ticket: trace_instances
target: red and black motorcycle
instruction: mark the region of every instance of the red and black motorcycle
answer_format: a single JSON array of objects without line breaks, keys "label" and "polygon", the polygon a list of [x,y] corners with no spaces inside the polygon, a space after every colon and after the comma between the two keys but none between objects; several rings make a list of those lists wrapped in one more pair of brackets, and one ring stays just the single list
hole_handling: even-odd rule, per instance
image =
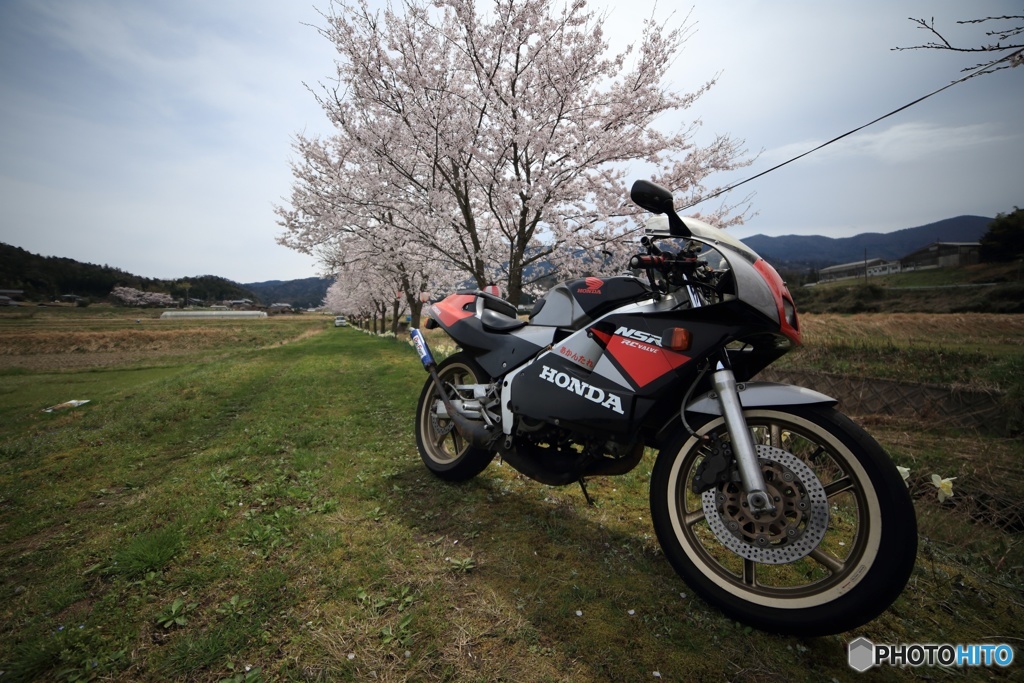
[{"label": "red and black motorcycle", "polygon": [[460,291],[429,307],[427,328],[442,327],[461,349],[436,365],[420,330],[410,332],[429,376],[421,394],[416,415],[417,446],[424,462],[437,476],[458,482],[479,474],[497,454],[522,474],[547,485],[585,484],[586,477],[626,474],[639,464],[647,447],[658,451],[649,486],[652,519],[659,542],[676,571],[701,596],[733,618],[759,628],[780,633],[819,635],[850,630],[876,617],[898,597],[913,570],[917,543],[915,514],[909,494],[894,464],[875,440],[835,408],[836,400],[803,387],[752,380],[758,372],[800,343],[801,335],[793,298],[775,270],[742,243],[708,224],[676,215],[669,190],[638,180],[630,191],[633,202],[656,215],[646,224],[642,252],[631,259],[630,268],[645,274],[586,278],[558,284],[536,303],[528,321],[518,319],[516,307],[487,291]]}]

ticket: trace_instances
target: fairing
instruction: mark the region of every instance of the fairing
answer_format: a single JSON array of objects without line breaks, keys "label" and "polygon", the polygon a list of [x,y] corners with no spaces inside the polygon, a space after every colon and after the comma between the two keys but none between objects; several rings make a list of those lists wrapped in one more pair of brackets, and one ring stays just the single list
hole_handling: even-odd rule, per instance
[{"label": "fairing", "polygon": [[[684,222],[693,235],[693,240],[701,243],[718,254],[727,262],[735,280],[736,296],[764,314],[779,326],[779,331],[793,343],[799,345],[801,341],[793,300],[785,284],[774,268],[747,246],[724,231],[694,218],[685,218]],[[644,226],[647,236],[658,239],[671,237],[667,217],[655,216]]]},{"label": "fairing", "polygon": [[[646,426],[654,428],[679,409],[680,387],[694,382],[703,362],[734,338],[761,334],[767,326],[763,317],[736,300],[713,306],[694,309],[687,308],[657,312],[652,304],[634,306],[629,310],[610,314],[539,353],[535,360],[506,377],[503,404],[510,401],[512,413],[585,431],[621,433],[631,433]],[[760,345],[747,349],[739,360],[745,372],[754,372],[778,357],[780,352],[773,340],[767,349]],[[693,343],[685,353],[660,347],[660,339],[664,329],[682,326],[691,332]],[[581,348],[590,349],[585,353],[578,353]]]},{"label": "fairing", "polygon": [[426,314],[441,327],[462,347],[472,351],[483,369],[492,377],[499,377],[511,369],[524,363],[553,341],[554,329],[529,326],[503,330],[487,327],[484,311],[512,320],[507,316],[508,310],[481,309],[477,302],[482,298],[486,306],[489,300],[474,293],[457,293],[431,306]]},{"label": "fairing", "polygon": [[[428,313],[462,348],[470,350],[491,377],[502,378],[502,403],[508,417],[517,416],[586,432],[625,434],[659,426],[679,410],[680,388],[695,382],[706,361],[728,345],[736,379],[747,381],[801,340],[789,291],[774,269],[743,244],[709,225],[693,219],[685,219],[694,241],[703,245],[702,255],[723,275],[720,295],[713,303],[691,307],[684,289],[656,297],[649,285],[632,276],[580,279],[557,285],[540,301],[527,325],[517,321],[509,304],[476,292],[461,292],[433,305]],[[692,337],[691,347],[682,352],[661,348],[662,333],[673,328],[686,328]],[[656,217],[647,227],[647,235],[657,239],[668,236],[667,223]],[[511,435],[513,419],[505,419],[503,429]]]}]

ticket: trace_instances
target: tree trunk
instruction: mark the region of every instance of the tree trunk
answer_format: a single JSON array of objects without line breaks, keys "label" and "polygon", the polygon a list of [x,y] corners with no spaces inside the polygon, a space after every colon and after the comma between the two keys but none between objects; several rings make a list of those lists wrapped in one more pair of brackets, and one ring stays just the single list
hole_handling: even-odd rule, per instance
[{"label": "tree trunk", "polygon": [[397,338],[399,324],[400,322],[399,317],[401,301],[397,296],[392,304],[392,316],[391,331]]},{"label": "tree trunk", "polygon": [[409,307],[410,313],[410,328],[419,328],[421,323],[421,317],[423,305],[419,298],[421,292],[415,291],[405,290],[406,300]]}]

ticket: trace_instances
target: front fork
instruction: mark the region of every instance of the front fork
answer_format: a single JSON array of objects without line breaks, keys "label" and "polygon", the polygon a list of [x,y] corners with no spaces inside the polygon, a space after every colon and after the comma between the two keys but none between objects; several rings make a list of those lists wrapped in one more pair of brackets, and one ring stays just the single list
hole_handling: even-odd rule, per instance
[{"label": "front fork", "polygon": [[747,494],[747,501],[751,512],[775,512],[774,499],[768,494],[766,484],[758,460],[750,430],[743,415],[734,373],[729,367],[720,362],[712,377],[712,385],[717,396],[730,438],[734,455],[737,463],[743,489]]}]

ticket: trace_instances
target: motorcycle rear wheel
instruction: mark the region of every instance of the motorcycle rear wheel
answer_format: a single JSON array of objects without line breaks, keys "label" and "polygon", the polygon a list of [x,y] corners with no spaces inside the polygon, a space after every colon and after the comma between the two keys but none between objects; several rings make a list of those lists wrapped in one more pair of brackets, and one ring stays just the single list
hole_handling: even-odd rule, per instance
[{"label": "motorcycle rear wheel", "polygon": [[[438,416],[437,412],[440,396],[432,379],[428,378],[421,392],[416,415],[416,437],[419,454],[429,470],[440,478],[450,481],[462,481],[470,479],[484,470],[495,456],[495,452],[471,446],[458,432],[451,419]],[[466,353],[456,353],[440,363],[437,369],[438,375],[450,398],[456,397],[451,385],[487,383],[491,377]]]},{"label": "motorcycle rear wheel", "polygon": [[693,428],[703,440],[680,428],[660,452],[651,478],[651,508],[656,535],[672,566],[694,591],[734,619],[767,631],[795,635],[825,635],[851,630],[877,617],[899,596],[913,569],[918,544],[914,508],[903,480],[882,447],[856,424],[829,406],[793,406],[763,409],[744,409],[769,488],[781,514],[756,517],[746,512],[745,494],[736,482],[718,483],[708,493],[695,494],[690,487],[699,464],[711,454],[710,445],[729,440],[723,418],[714,417]]}]

